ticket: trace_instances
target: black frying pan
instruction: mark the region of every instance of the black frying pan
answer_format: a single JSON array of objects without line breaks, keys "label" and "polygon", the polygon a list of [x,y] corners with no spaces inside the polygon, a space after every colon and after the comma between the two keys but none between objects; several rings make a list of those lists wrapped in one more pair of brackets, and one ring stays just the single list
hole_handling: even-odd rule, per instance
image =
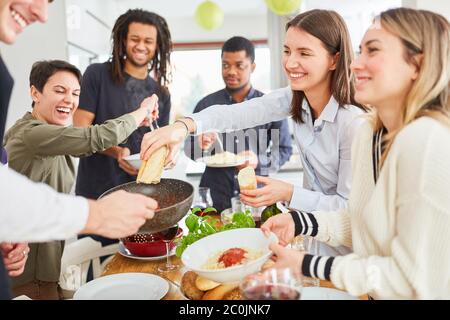
[{"label": "black frying pan", "polygon": [[174,225],[180,221],[190,210],[193,200],[194,187],[190,183],[176,179],[161,179],[160,183],[156,184],[147,184],[132,182],[117,186],[103,193],[99,198],[101,198],[115,191],[122,190],[132,193],[142,194],[150,197],[156,200],[159,205],[159,209],[155,211],[155,216],[151,219],[146,221],[144,225],[139,229],[139,233],[152,233],[161,231]]}]

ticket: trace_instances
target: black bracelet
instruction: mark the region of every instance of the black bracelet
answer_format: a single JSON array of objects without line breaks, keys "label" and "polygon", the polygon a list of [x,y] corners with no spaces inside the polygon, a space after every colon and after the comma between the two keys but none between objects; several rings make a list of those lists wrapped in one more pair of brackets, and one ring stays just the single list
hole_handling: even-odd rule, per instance
[{"label": "black bracelet", "polygon": [[174,123],[180,122],[181,123],[185,126],[187,132],[185,138],[190,134],[190,131],[186,123],[183,121],[179,119],[180,120],[176,120]]}]

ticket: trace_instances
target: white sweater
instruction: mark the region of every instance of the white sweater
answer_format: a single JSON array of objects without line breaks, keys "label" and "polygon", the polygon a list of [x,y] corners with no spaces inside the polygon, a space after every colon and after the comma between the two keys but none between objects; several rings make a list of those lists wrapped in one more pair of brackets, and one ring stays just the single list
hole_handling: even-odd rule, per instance
[{"label": "white sweater", "polygon": [[406,127],[397,135],[381,171],[377,184],[374,183],[372,164],[372,142],[373,130],[369,122],[362,125],[352,147],[352,169],[353,179],[348,209],[337,212],[314,212],[318,225],[317,239],[333,246],[344,245],[353,248],[354,253],[335,258],[332,264],[330,277],[335,286],[357,296],[368,293],[376,299],[450,299],[450,129],[433,119],[422,117]]}]

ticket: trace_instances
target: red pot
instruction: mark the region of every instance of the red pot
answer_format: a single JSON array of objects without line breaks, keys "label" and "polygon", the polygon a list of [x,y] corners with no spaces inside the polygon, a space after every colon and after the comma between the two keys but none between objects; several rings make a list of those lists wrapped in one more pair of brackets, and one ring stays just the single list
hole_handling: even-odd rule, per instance
[{"label": "red pot", "polygon": [[[124,246],[129,250],[131,254],[138,256],[149,257],[162,256],[166,255],[166,247],[165,243],[162,239],[160,233],[152,233],[148,234],[137,234],[121,239]],[[176,239],[181,237],[183,233],[183,229],[178,228],[177,234],[175,238]],[[174,240],[169,243],[169,250],[172,250],[175,246]]]}]

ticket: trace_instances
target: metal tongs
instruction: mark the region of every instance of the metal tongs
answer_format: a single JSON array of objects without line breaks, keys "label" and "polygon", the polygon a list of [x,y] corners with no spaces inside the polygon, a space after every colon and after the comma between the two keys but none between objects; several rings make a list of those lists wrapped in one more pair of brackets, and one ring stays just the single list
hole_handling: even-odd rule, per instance
[{"label": "metal tongs", "polygon": [[[150,111],[148,109],[147,111],[147,118],[149,122],[149,127],[150,131],[155,131],[153,130],[159,129],[159,126],[157,122],[157,118],[156,120],[153,120],[151,117]],[[153,123],[154,121],[155,125],[154,127]]]},{"label": "metal tongs", "polygon": [[[147,118],[149,122],[149,127],[150,131],[154,131],[160,128],[158,124],[157,120],[152,120],[152,118],[150,116],[150,112],[147,113]],[[175,166],[175,162],[172,161],[165,165],[164,169],[170,169],[174,167]],[[177,159],[179,155],[179,151],[174,158]]]},{"label": "metal tongs", "polygon": [[157,129],[159,129],[159,124],[158,126],[157,120],[152,121],[156,124],[155,125],[154,127],[152,122],[150,121],[152,120],[149,120],[149,127],[151,131],[153,131]]}]

